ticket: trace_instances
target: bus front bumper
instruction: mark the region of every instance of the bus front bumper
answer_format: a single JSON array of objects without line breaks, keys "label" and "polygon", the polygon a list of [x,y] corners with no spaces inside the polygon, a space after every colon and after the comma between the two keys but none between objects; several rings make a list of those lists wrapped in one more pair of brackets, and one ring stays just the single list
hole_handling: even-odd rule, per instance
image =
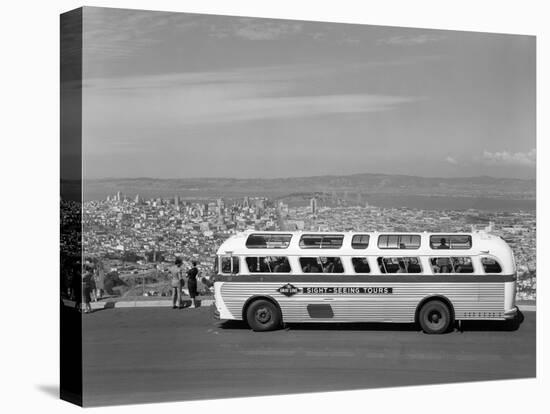
[{"label": "bus front bumper", "polygon": [[519,308],[516,306],[513,307],[513,308],[504,312],[504,318],[510,320],[510,319],[514,319],[518,316],[519,312]]}]

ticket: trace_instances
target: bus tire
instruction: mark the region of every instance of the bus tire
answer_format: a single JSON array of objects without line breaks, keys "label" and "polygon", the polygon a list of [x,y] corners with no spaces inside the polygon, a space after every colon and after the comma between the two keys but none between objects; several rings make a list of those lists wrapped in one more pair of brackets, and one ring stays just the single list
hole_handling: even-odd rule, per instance
[{"label": "bus tire", "polygon": [[268,331],[280,328],[282,319],[280,309],[270,301],[262,299],[260,299],[251,303],[248,307],[246,314],[247,323],[253,331]]},{"label": "bus tire", "polygon": [[430,300],[424,304],[420,310],[418,320],[423,331],[427,334],[441,334],[447,332],[452,324],[452,317],[448,306],[443,302],[439,300]]}]

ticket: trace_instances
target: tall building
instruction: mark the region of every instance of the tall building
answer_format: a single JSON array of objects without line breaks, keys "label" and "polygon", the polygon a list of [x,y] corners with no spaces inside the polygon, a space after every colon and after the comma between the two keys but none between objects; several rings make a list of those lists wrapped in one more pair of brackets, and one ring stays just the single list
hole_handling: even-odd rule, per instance
[{"label": "tall building", "polygon": [[243,203],[243,207],[245,208],[249,208],[250,205],[249,198],[247,195],[246,197],[244,197]]},{"label": "tall building", "polygon": [[260,199],[256,199],[255,203],[258,208],[262,210],[265,208],[265,200],[262,198],[258,198]]},{"label": "tall building", "polygon": [[216,210],[217,208],[217,214],[221,216],[224,214],[225,204],[224,200],[220,198],[221,199],[217,199],[217,205]]},{"label": "tall building", "polygon": [[177,207],[179,207],[179,196],[177,195],[175,195],[174,200],[174,205]]},{"label": "tall building", "polygon": [[312,198],[310,201],[310,204],[311,214],[316,214],[317,212],[317,202],[316,198]]},{"label": "tall building", "polygon": [[140,194],[137,194],[134,201],[135,201],[135,204],[139,204],[141,203],[141,199],[139,195]]},{"label": "tall building", "polygon": [[119,190],[116,195],[116,201],[119,202],[121,201],[121,193]]}]

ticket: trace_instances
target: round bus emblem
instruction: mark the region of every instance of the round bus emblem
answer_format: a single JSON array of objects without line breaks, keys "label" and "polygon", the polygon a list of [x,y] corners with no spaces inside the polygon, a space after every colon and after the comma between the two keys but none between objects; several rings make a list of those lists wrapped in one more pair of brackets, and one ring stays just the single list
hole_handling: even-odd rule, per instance
[{"label": "round bus emblem", "polygon": [[289,283],[287,283],[287,284],[277,289],[278,292],[288,297],[293,295],[297,293],[299,293],[300,289]]}]

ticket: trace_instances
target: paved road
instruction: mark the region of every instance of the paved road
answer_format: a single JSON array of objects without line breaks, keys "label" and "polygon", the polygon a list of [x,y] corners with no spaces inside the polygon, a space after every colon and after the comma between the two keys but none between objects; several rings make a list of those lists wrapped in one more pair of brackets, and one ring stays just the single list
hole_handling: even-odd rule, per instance
[{"label": "paved road", "polygon": [[502,324],[473,322],[464,324],[464,333],[455,332],[437,336],[422,334],[409,325],[373,324],[332,325],[328,324],[292,324],[288,329],[264,333],[251,332],[244,323],[213,321],[209,308],[176,310],[164,308],[136,308],[132,309],[105,309],[84,316],[84,404],[88,406],[281,394],[304,392],[320,392],[394,386],[535,377],[535,313],[527,312],[523,323],[517,331],[505,331]]}]

